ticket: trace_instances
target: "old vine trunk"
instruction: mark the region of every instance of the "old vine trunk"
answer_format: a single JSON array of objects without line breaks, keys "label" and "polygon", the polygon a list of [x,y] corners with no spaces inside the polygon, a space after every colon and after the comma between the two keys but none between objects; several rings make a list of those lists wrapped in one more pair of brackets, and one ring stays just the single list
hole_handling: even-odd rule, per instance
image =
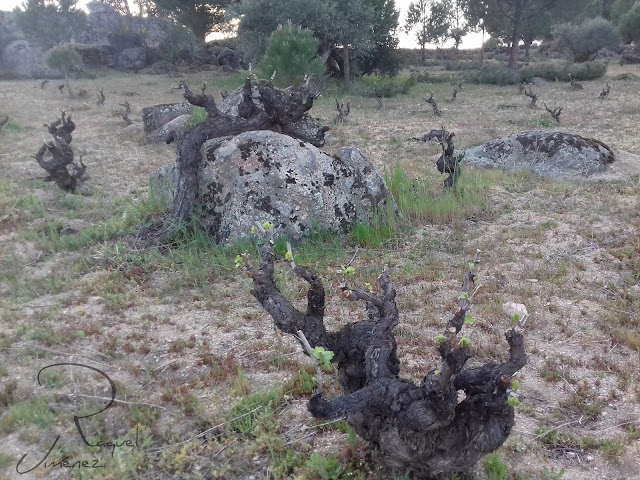
[{"label": "old vine trunk", "polygon": [[[290,260],[294,273],[310,285],[305,312],[298,311],[279,290],[274,279],[275,253],[270,239],[261,249],[262,264],[259,268],[248,267],[248,274],[253,280],[253,294],[272,317],[280,330],[295,335],[299,330],[313,347],[320,346],[335,353],[333,361],[337,366],[339,379],[344,395],[328,400],[320,392],[310,399],[308,409],[314,417],[321,419],[346,418],[360,436],[369,442],[387,467],[411,471],[418,479],[467,470],[486,454],[495,450],[506,440],[514,423],[514,408],[507,403],[512,394],[511,376],[526,364],[523,334],[518,326],[505,333],[510,349],[509,359],[504,363],[464,369],[465,364],[472,354],[468,339],[458,338],[471,304],[479,262],[477,258],[466,275],[458,302],[458,310],[437,340],[442,363],[427,374],[420,385],[398,377],[400,368],[393,330],[400,320],[395,301],[396,291],[387,271],[380,274],[377,292],[342,287],[344,299],[365,301],[367,318],[347,325],[338,331],[330,332],[325,329],[325,291],[321,280],[313,271]],[[463,401],[458,401],[458,391],[466,393]]]},{"label": "old vine trunk", "polygon": [[[314,138],[294,126],[311,108],[316,97],[311,91],[308,81],[298,87],[281,90],[274,87],[270,81],[253,81],[247,76],[243,89],[242,100],[239,106],[237,117],[222,113],[217,107],[213,96],[204,93],[204,86],[201,94],[195,94],[184,84],[184,96],[190,104],[204,108],[207,114],[206,120],[178,138],[174,134],[170,134],[167,143],[177,140],[177,148],[176,161],[178,169],[178,183],[170,222],[174,226],[189,219],[196,203],[198,192],[198,173],[201,160],[201,148],[205,141],[213,138],[234,135],[253,130],[274,130],[317,146],[324,145],[324,134],[329,128],[324,126]],[[252,100],[252,89],[257,87],[264,109],[259,108]]]}]

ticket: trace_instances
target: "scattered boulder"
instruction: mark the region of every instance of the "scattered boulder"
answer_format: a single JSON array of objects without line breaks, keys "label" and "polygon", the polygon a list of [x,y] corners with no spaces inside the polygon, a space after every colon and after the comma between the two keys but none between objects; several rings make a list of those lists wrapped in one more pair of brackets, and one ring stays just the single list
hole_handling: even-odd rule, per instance
[{"label": "scattered boulder", "polygon": [[146,54],[146,49],[142,47],[134,47],[132,48],[127,48],[123,50],[118,54],[117,59],[117,63],[118,67],[130,70],[138,71],[145,66]]},{"label": "scattered boulder", "polygon": [[234,69],[240,68],[240,61],[238,56],[235,51],[227,47],[215,46],[210,49],[210,53],[215,56],[219,65],[221,66],[225,65]]},{"label": "scattered boulder", "polygon": [[640,52],[639,52],[635,50],[625,50],[620,57],[621,62],[625,63],[626,64],[640,64]]},{"label": "scattered boulder", "polygon": [[165,142],[170,132],[175,132],[175,134],[180,134],[185,132],[192,128],[193,125],[192,120],[192,116],[188,114],[184,114],[172,119],[146,136],[144,142],[146,144],[156,144]]},{"label": "scattered boulder", "polygon": [[531,131],[525,131],[466,150],[463,162],[486,167],[501,168],[505,170],[527,170],[539,175],[562,178],[579,177],[587,177],[594,174],[606,172],[608,165],[614,161],[614,155],[610,147],[598,140],[561,132]]},{"label": "scattered boulder", "polygon": [[144,127],[144,130],[147,134],[152,132],[179,116],[184,115],[191,115],[194,107],[190,104],[186,102],[181,103],[167,104],[161,104],[142,108],[142,115]]},{"label": "scattered boulder", "polygon": [[[340,156],[332,157],[309,144],[276,132],[265,130],[246,132],[236,136],[210,140],[202,146],[203,163],[199,176],[200,206],[196,208],[206,229],[218,243],[224,244],[250,235],[251,227],[255,222],[272,222],[279,233],[298,240],[308,235],[315,226],[346,234],[356,223],[370,223],[375,213],[396,214],[397,206],[382,177],[367,158],[356,148],[343,148]],[[153,191],[174,192],[177,173],[174,166],[158,170],[152,180]]]}]

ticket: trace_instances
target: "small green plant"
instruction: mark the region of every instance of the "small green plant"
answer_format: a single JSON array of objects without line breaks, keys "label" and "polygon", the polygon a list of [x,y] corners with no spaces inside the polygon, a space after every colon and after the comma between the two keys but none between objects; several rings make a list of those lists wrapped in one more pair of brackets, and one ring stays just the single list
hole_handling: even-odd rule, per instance
[{"label": "small green plant", "polygon": [[51,49],[47,55],[46,60],[47,65],[53,69],[60,70],[64,75],[67,88],[69,94],[72,98],[74,95],[69,83],[69,73],[72,68],[82,64],[82,59],[75,49],[70,46],[58,46]]},{"label": "small green plant", "polygon": [[271,34],[267,42],[267,48],[263,59],[259,66],[260,75],[269,79],[275,72],[274,85],[282,87],[301,84],[306,74],[316,79],[321,79],[325,73],[324,62],[318,57],[318,53],[320,44],[311,31],[292,25],[290,21],[286,26],[279,26],[277,30]]},{"label": "small green plant", "polygon": [[502,461],[499,453],[492,453],[485,456],[483,463],[483,467],[486,474],[489,480],[506,480],[508,476],[508,468],[506,464]]}]

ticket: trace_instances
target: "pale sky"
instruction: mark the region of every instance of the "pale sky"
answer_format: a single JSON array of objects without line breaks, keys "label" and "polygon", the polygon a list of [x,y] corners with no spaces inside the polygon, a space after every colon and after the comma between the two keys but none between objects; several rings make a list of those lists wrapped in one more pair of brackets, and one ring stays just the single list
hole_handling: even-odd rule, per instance
[{"label": "pale sky", "polygon": [[[404,25],[406,17],[406,12],[411,1],[412,0],[396,0],[396,6],[400,11],[399,26],[400,24],[399,35],[399,47],[404,48],[418,48],[419,46],[416,41],[414,32],[408,35],[401,29]],[[481,44],[481,33],[471,33],[463,38],[461,48],[479,48]],[[17,6],[21,6],[24,0],[0,0],[0,10],[12,10]],[[80,0],[78,5],[83,5],[87,3],[87,0]],[[444,45],[448,47],[453,45],[453,41],[450,41]]]}]

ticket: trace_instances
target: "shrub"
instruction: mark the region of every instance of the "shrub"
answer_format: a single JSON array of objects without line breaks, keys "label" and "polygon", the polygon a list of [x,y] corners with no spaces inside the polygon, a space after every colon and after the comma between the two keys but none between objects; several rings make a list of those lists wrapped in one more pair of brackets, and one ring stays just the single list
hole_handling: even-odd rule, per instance
[{"label": "shrub", "polygon": [[569,23],[565,23],[556,25],[553,30],[554,37],[560,45],[565,47],[573,54],[576,61],[582,62],[587,60],[603,48],[619,49],[621,42],[621,38],[619,33],[615,26],[610,22],[602,18],[587,19],[580,25]]},{"label": "shrub", "polygon": [[629,11],[621,17],[619,27],[623,40],[627,43],[635,41],[636,45],[640,44],[640,4],[636,4],[634,8]]},{"label": "shrub", "polygon": [[76,65],[82,64],[82,59],[72,46],[60,46],[51,49],[47,55],[46,60],[47,65],[53,69],[57,69],[65,73],[72,67]]},{"label": "shrub", "polygon": [[444,67],[445,71],[457,71],[476,70],[480,70],[483,68],[483,64],[477,61],[461,60],[459,61],[449,61],[445,62]]},{"label": "shrub", "polygon": [[600,62],[570,63],[561,64],[550,62],[532,64],[522,69],[520,73],[523,81],[530,82],[535,77],[539,77],[551,81],[555,81],[568,82],[572,80],[591,80],[601,78],[605,75],[607,67],[606,63]]},{"label": "shrub", "polygon": [[411,88],[417,83],[417,78],[413,75],[402,78],[381,77],[376,75],[364,75],[355,87],[354,91],[363,96],[370,97],[377,96],[376,91],[383,97],[388,98],[393,97],[399,94],[407,94]]},{"label": "shrub", "polygon": [[465,77],[467,83],[473,83],[497,85],[502,86],[516,84],[520,82],[521,78],[519,73],[509,70],[506,65],[485,65],[480,71],[473,73],[468,73]]},{"label": "shrub", "polygon": [[259,67],[261,75],[267,78],[276,72],[274,82],[277,86],[284,87],[301,83],[306,73],[317,79],[324,76],[325,70],[324,64],[317,54],[320,44],[311,31],[294,26],[290,22],[286,27],[280,26],[268,39],[266,53]]}]

